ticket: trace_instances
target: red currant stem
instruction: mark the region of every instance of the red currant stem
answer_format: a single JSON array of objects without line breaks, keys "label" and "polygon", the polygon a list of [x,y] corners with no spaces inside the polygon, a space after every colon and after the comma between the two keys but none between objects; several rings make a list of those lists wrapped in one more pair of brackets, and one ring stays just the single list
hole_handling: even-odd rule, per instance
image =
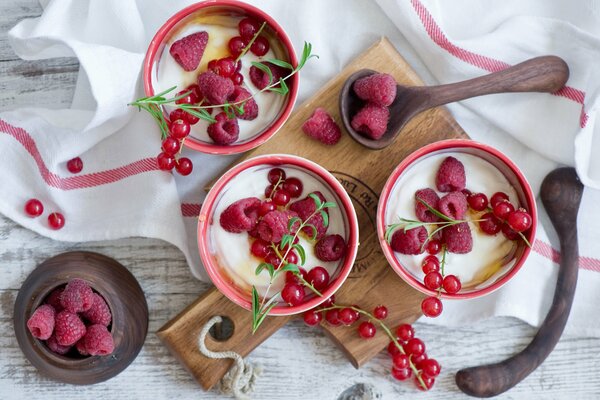
[{"label": "red currant stem", "polygon": [[[442,247],[442,258],[440,264],[440,273],[443,279],[445,276],[444,269],[446,261],[446,257],[447,251],[446,244],[443,244]],[[440,297],[443,286],[443,285],[438,288],[438,297],[439,295]]]},{"label": "red currant stem", "polygon": [[280,176],[278,179],[277,183],[274,186],[272,191],[271,192],[270,196],[267,198],[270,200],[272,200],[272,198],[275,193],[275,192],[279,186],[283,181],[283,178]]},{"label": "red currant stem", "polygon": [[236,63],[248,52],[252,45],[260,34],[266,25],[266,22],[263,22],[259,29],[255,34],[248,44],[242,51],[235,60],[235,64]]},{"label": "red currant stem", "polygon": [[323,297],[323,294],[319,291],[311,284],[302,277],[302,274],[295,274],[302,284],[309,288],[311,291],[320,297]]},{"label": "red currant stem", "polygon": [[[529,248],[532,248],[532,245],[526,237],[522,232],[517,232],[518,236],[519,235]],[[486,210],[488,212],[492,212],[493,214],[493,210],[489,205]],[[503,223],[507,223],[506,220],[502,220]]]}]

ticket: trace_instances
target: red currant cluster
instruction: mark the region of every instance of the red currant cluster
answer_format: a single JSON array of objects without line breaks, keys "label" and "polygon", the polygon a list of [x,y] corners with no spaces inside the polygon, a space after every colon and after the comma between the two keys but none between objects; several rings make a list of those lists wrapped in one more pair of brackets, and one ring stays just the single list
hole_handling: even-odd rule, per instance
[{"label": "red currant cluster", "polygon": [[[175,168],[178,173],[184,176],[188,175],[192,172],[193,166],[192,161],[186,157],[177,157],[182,147],[183,142],[190,132],[191,126],[199,121],[199,118],[180,109],[175,109],[170,113],[168,125],[169,129],[169,135],[163,141],[161,147],[162,151],[157,157],[158,167],[164,171],[170,171]],[[199,95],[200,91],[197,84],[190,85],[184,92],[177,95],[182,95],[189,91],[188,95],[178,100],[177,103],[195,104],[199,102]]]},{"label": "red currant cluster", "polygon": [[436,317],[440,315],[443,309],[443,305],[439,297],[438,297],[442,290],[449,294],[454,294],[459,292],[461,288],[461,284],[460,279],[456,276],[451,274],[445,275],[440,267],[440,261],[436,255],[443,249],[443,245],[435,239],[428,242],[426,249],[429,254],[422,262],[422,270],[425,275],[423,282],[425,287],[430,290],[438,291],[438,296],[430,296],[424,299],[421,304],[421,308],[424,315],[430,317]]},{"label": "red currant cluster", "polygon": [[468,193],[467,200],[470,207],[476,211],[488,211],[481,216],[482,221],[479,222],[480,229],[485,233],[489,235],[495,235],[501,231],[506,238],[513,241],[518,239],[521,233],[526,231],[532,227],[532,217],[523,207],[516,209],[514,205],[510,203],[508,195],[503,192],[498,192],[493,194],[489,201],[486,195],[482,193]]},{"label": "red currant cluster", "polygon": [[[44,210],[43,204],[40,200],[36,199],[30,199],[25,203],[24,208],[25,213],[29,216],[33,218],[37,217],[43,214]],[[64,215],[58,212],[52,212],[48,217],[48,224],[51,229],[58,230],[62,228],[65,224],[65,220]]]}]

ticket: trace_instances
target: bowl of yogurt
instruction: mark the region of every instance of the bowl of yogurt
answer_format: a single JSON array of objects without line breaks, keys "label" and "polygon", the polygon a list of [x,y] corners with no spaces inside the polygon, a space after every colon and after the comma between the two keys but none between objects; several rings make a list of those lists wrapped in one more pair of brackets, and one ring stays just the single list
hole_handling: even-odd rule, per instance
[{"label": "bowl of yogurt", "polygon": [[[236,64],[236,73],[240,75],[241,83],[233,81],[238,86],[248,91],[258,107],[258,115],[250,121],[238,116],[239,135],[235,142],[226,145],[216,143],[208,133],[208,126],[212,123],[201,119],[191,125],[189,133],[183,143],[193,150],[211,154],[235,154],[250,150],[264,143],[278,131],[290,115],[297,97],[299,84],[298,73],[284,80],[290,90],[284,95],[268,91],[262,91],[254,85],[250,75],[253,62],[264,62],[271,59],[282,60],[296,68],[298,61],[291,41],[281,26],[271,17],[259,9],[248,4],[232,0],[198,2],[180,11],[169,19],[156,33],[149,46],[144,62],[143,77],[146,96],[153,96],[175,86],[171,96],[189,89],[197,84],[199,75],[210,70],[209,63],[228,57],[235,58],[229,47],[229,42],[234,38],[241,38],[239,23],[243,20],[265,25],[260,34],[260,39],[267,42],[267,50],[259,50],[257,55],[252,51],[245,52]],[[200,32],[206,32],[207,42],[199,63],[193,70],[185,70],[169,51],[175,42]],[[163,110],[167,119],[174,108],[165,105]],[[212,113],[213,117],[223,109],[215,108]]]},{"label": "bowl of yogurt", "polygon": [[[394,271],[414,288],[426,294],[443,298],[475,298],[492,292],[507,283],[520,269],[530,253],[536,230],[537,212],[534,194],[524,175],[508,157],[492,147],[470,140],[445,140],[425,146],[405,158],[390,175],[381,193],[377,214],[377,228],[379,240],[384,253]],[[462,171],[462,181],[457,187],[441,190],[440,176],[447,174],[451,164]],[[421,196],[424,190],[428,191],[431,202],[440,205],[431,209]],[[430,271],[442,275],[444,286],[436,276],[426,277]],[[460,212],[460,218],[449,218],[442,214],[451,215]],[[450,275],[452,281],[446,290],[446,277]],[[423,209],[433,219],[424,218]],[[451,236],[458,231],[459,239]],[[516,221],[521,215],[525,221]],[[511,226],[516,226],[520,232],[513,230]],[[392,237],[398,232],[398,238]]]},{"label": "bowl of yogurt", "polygon": [[[262,155],[242,162],[225,173],[212,187],[201,208],[198,226],[198,241],[200,257],[209,276],[217,288],[232,301],[250,311],[252,304],[252,291],[256,290],[261,300],[275,298],[277,305],[270,311],[269,315],[288,315],[300,313],[313,308],[325,301],[341,286],[350,272],[357,253],[358,243],[358,224],[356,214],[350,198],[338,180],[320,165],[303,158],[290,155]],[[257,266],[270,262],[276,271],[283,267],[272,254],[273,249],[281,258],[285,252],[281,235],[277,237],[269,231],[268,221],[288,214],[282,228],[292,236],[298,229],[294,239],[296,256],[286,258],[301,268],[304,282],[309,281],[319,290],[320,296],[301,285],[301,299],[290,299],[286,294],[296,279],[292,274],[286,272],[277,274],[273,280],[267,268],[258,273]],[[338,254],[333,257],[323,257],[319,249],[322,244],[334,240],[339,241]],[[302,228],[291,228],[294,222],[291,218],[315,225],[317,230]],[[238,215],[245,221],[247,216],[254,218],[251,225],[234,227]],[[328,222],[323,225],[322,212],[314,208],[313,201],[326,208]],[[235,207],[245,202],[248,206],[236,212]],[[283,180],[272,179],[275,172],[283,175]],[[281,198],[280,188],[292,196]],[[233,223],[228,219],[230,214],[234,215]],[[296,252],[297,246],[303,247],[301,251]],[[267,230],[270,237],[263,236]]]}]

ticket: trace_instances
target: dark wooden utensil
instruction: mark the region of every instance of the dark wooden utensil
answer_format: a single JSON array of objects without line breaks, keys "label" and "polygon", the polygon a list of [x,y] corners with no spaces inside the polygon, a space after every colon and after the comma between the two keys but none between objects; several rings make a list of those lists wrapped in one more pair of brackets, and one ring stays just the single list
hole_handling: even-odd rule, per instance
[{"label": "dark wooden utensil", "polygon": [[390,118],[386,132],[380,140],[373,140],[364,136],[352,128],[351,123],[352,118],[363,105],[364,101],[358,98],[352,90],[353,83],[358,79],[377,73],[369,69],[362,69],[349,76],[341,90],[339,99],[340,113],[345,128],[356,141],[365,146],[374,149],[381,149],[391,144],[401,132],[403,127],[416,115],[425,110],[441,105],[483,95],[508,92],[555,92],[564,86],[569,76],[569,69],[564,60],[555,56],[543,56],[528,60],[501,71],[461,82],[436,86],[412,86],[398,85],[396,98],[390,107]]},{"label": "dark wooden utensil", "polygon": [[530,344],[518,354],[500,363],[463,369],[456,374],[456,382],[459,388],[468,395],[479,397],[492,397],[512,388],[537,368],[553,350],[563,331],[569,315],[576,287],[578,267],[577,215],[583,191],[583,187],[573,168],[559,168],[547,175],[541,186],[541,198],[559,238],[561,251],[560,269],[558,275],[557,284],[552,305],[538,332]]}]

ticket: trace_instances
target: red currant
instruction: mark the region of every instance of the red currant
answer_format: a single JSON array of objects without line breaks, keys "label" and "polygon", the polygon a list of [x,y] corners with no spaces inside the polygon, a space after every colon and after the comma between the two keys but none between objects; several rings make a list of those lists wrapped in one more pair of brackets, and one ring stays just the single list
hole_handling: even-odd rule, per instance
[{"label": "red currant", "polygon": [[426,248],[427,252],[432,255],[438,254],[441,250],[442,246],[441,241],[436,239],[433,239],[427,242]]},{"label": "red currant", "polygon": [[375,336],[376,332],[376,328],[374,324],[368,321],[365,321],[360,324],[358,328],[358,332],[359,336],[365,339],[369,339]]},{"label": "red currant", "polygon": [[467,197],[467,201],[469,205],[473,210],[478,211],[482,211],[486,209],[488,205],[488,199],[486,195],[482,193],[475,193],[473,194],[472,194]]},{"label": "red currant", "polygon": [[265,258],[265,262],[270,264],[274,266],[275,269],[279,269],[281,265],[282,262],[280,258],[273,252],[269,252]]},{"label": "red currant", "polygon": [[281,296],[283,300],[291,306],[295,306],[301,304],[304,299],[305,295],[304,289],[301,285],[294,283],[286,283],[283,288],[281,292]]},{"label": "red currant", "polygon": [[168,155],[175,155],[180,149],[180,141],[172,137],[167,137],[162,143],[162,150]]},{"label": "red currant", "polygon": [[299,178],[291,177],[285,180],[283,184],[283,189],[289,193],[292,198],[296,198],[300,196],[303,190],[303,185]]},{"label": "red currant", "polygon": [[439,363],[434,359],[427,359],[420,363],[420,368],[422,371],[423,375],[433,378],[437,377],[441,371],[441,367]]},{"label": "red currant", "polygon": [[175,160],[173,156],[162,152],[157,157],[157,163],[160,170],[167,171],[171,171],[175,166]]},{"label": "red currant", "polygon": [[287,205],[290,201],[291,200],[291,196],[285,190],[281,189],[282,190],[277,190],[273,195],[272,199],[273,203],[274,203],[279,206],[283,206]]},{"label": "red currant", "polygon": [[422,362],[428,358],[427,354],[425,352],[421,354],[416,356],[412,355],[411,354],[410,358],[415,366],[416,368],[417,366],[418,369]]},{"label": "red currant", "polygon": [[339,319],[343,324],[347,325],[351,325],[359,319],[359,313],[351,308],[347,307],[342,309],[341,309],[338,314]]},{"label": "red currant", "polygon": [[268,213],[275,210],[276,208],[275,204],[271,201],[263,201],[259,207],[258,211],[258,215],[261,217],[265,216]]},{"label": "red currant", "polygon": [[199,120],[199,118],[191,114],[190,114],[182,109],[179,108],[174,110],[169,114],[169,118],[172,122],[179,119],[187,121],[190,125],[192,125],[196,124]]},{"label": "red currant", "polygon": [[394,342],[395,341],[390,341],[387,348],[388,353],[393,357],[398,354],[402,354]]},{"label": "red currant", "polygon": [[298,256],[295,252],[291,251],[290,251],[285,258],[287,263],[293,264],[297,264],[298,262]]},{"label": "red currant", "polygon": [[39,216],[43,213],[44,209],[43,204],[37,199],[29,199],[25,204],[24,209],[25,213],[31,217],[35,217]]},{"label": "red currant", "polygon": [[[292,282],[296,283],[301,284],[299,278],[294,272],[290,271],[286,271],[285,280],[286,284],[288,282]],[[307,273],[305,269],[301,267],[299,267],[300,274],[305,281]]]},{"label": "red currant", "polygon": [[230,78],[234,85],[238,86],[242,84],[244,80],[244,78],[242,74],[238,72],[235,72]]},{"label": "red currant", "polygon": [[52,212],[48,217],[48,223],[51,229],[58,230],[60,229],[64,226],[65,222],[65,218],[62,214],[57,212]]},{"label": "red currant", "polygon": [[425,275],[424,280],[425,281],[423,281],[426,288],[432,290],[436,290],[442,285],[443,279],[442,275],[438,272],[430,272]]},{"label": "red currant", "polygon": [[72,174],[76,174],[82,171],[83,167],[83,163],[80,157],[75,157],[67,162],[66,166],[67,166],[68,171],[72,173]]},{"label": "red currant", "polygon": [[252,244],[250,249],[252,254],[258,258],[262,258],[266,257],[269,252],[270,247],[269,243],[261,239],[256,239]]},{"label": "red currant", "polygon": [[400,341],[405,342],[406,342],[414,337],[414,330],[410,324],[402,324],[396,328],[396,334]]},{"label": "red currant", "polygon": [[241,36],[238,36],[231,38],[228,43],[229,50],[232,55],[233,56],[237,58],[243,51],[247,45],[248,42],[244,40]]},{"label": "red currant", "polygon": [[250,18],[244,18],[239,22],[238,26],[239,32],[242,38],[246,40],[250,41],[257,32],[260,28],[261,24],[254,19]]},{"label": "red currant", "polygon": [[[321,306],[324,308],[330,307],[334,305],[335,303],[335,295],[332,295],[322,303]],[[305,281],[307,278],[306,276]]]},{"label": "red currant", "polygon": [[514,241],[518,239],[519,237],[518,233],[513,230],[509,225],[505,223],[504,225],[503,223],[501,229],[504,236],[509,240]]},{"label": "red currant", "polygon": [[391,373],[394,378],[400,381],[404,381],[408,379],[412,376],[412,370],[409,368],[404,368],[400,369],[396,368],[392,368],[392,372]]},{"label": "red currant", "polygon": [[440,263],[437,257],[433,255],[432,255],[425,257],[422,262],[422,267],[423,273],[427,274],[432,272],[436,272],[440,270]]},{"label": "red currant", "polygon": [[388,314],[388,309],[384,305],[380,305],[376,307],[375,308],[373,314],[375,318],[379,319],[377,320],[382,320],[386,318]]},{"label": "red currant", "polygon": [[214,59],[210,61],[209,61],[207,65],[207,68],[212,71],[216,73],[218,73],[218,60]]},{"label": "red currant", "polygon": [[510,213],[514,211],[514,206],[510,203],[507,201],[500,201],[493,206],[493,214],[498,218],[502,220],[505,220]]},{"label": "red currant", "polygon": [[264,56],[269,50],[270,46],[268,41],[265,37],[261,36],[258,36],[252,44],[250,49],[252,53],[256,55],[257,56]]},{"label": "red currant", "polygon": [[200,100],[196,95],[193,90],[189,89],[186,89],[181,91],[176,94],[177,97],[185,95],[185,96],[175,101],[176,104],[195,104],[199,102]]},{"label": "red currant", "polygon": [[444,277],[443,283],[443,287],[446,293],[450,294],[454,294],[459,292],[461,288],[461,282],[460,282],[459,278],[454,275],[446,275],[448,276]]},{"label": "red currant", "polygon": [[187,176],[188,175],[192,172],[193,168],[193,164],[192,162],[189,158],[185,157],[180,157],[176,162],[176,164],[175,168],[178,173],[183,176]]},{"label": "red currant", "polygon": [[417,377],[415,376],[414,380],[416,385],[419,390],[424,391],[431,389],[435,383],[435,379],[430,377],[425,376],[421,374],[421,378],[425,386],[424,388],[421,383]]},{"label": "red currant", "polygon": [[224,57],[226,58],[219,59],[217,62],[217,67],[219,71],[219,75],[225,77],[231,77],[236,71],[236,64],[235,60],[231,57]]},{"label": "red currant", "polygon": [[399,353],[393,356],[393,368],[398,369],[402,369],[409,368],[410,366],[409,358],[406,354]]},{"label": "red currant", "polygon": [[306,311],[303,315],[303,319],[306,325],[311,326],[315,326],[319,324],[322,320],[322,313],[317,310],[312,310]]},{"label": "red currant", "polygon": [[191,84],[185,89],[189,91],[191,90],[194,96],[196,96],[197,99],[202,99],[203,97],[200,88],[198,84]]},{"label": "red currant", "polygon": [[270,183],[274,185],[278,183],[280,179],[281,180],[285,180],[286,176],[286,174],[284,170],[280,168],[272,168],[268,173],[267,178],[269,182]]},{"label": "red currant", "polygon": [[265,193],[264,191],[265,197],[270,198],[274,193],[274,185],[268,185],[265,189]]},{"label": "red currant", "polygon": [[532,224],[532,218],[523,208],[518,210],[510,213],[507,218],[507,222],[510,227],[516,232],[523,232],[530,228]]},{"label": "red currant", "polygon": [[502,192],[495,192],[490,199],[489,204],[490,202],[491,207],[495,206],[498,203],[504,201],[509,201],[509,197],[506,193]]},{"label": "red currant", "polygon": [[243,64],[242,65],[242,60],[240,60],[236,63],[236,67],[235,72],[240,72]]},{"label": "red currant", "polygon": [[422,340],[412,337],[414,338],[409,339],[405,345],[404,344],[404,349],[407,355],[418,356],[425,353],[425,345]]},{"label": "red currant", "polygon": [[481,220],[479,224],[481,230],[488,235],[494,235],[498,233],[501,229],[501,221],[496,218],[493,213],[489,212],[482,215]]},{"label": "red currant", "polygon": [[440,315],[443,309],[442,301],[436,297],[431,296],[424,299],[421,304],[421,310],[425,316],[434,318]]},{"label": "red currant", "polygon": [[190,124],[187,120],[179,119],[180,120],[175,120],[171,122],[170,129],[170,133],[173,138],[178,139],[182,139],[188,136],[190,132]]},{"label": "red currant", "polygon": [[339,313],[338,309],[331,309],[326,312],[325,318],[328,323],[333,326],[338,326],[342,323],[339,318]]},{"label": "red currant", "polygon": [[316,290],[321,291],[327,287],[329,283],[330,276],[327,270],[321,266],[317,266],[308,271],[307,280]]}]

